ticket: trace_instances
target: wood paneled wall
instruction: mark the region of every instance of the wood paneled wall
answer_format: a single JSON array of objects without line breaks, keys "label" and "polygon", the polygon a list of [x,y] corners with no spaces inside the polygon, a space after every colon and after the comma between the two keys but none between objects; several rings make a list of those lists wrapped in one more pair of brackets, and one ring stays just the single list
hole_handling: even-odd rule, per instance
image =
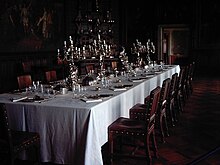
[{"label": "wood paneled wall", "polygon": [[[18,87],[17,80],[17,76],[19,75],[26,74],[30,74],[33,78],[33,80],[40,80],[41,72],[55,68],[59,67],[56,63],[56,56],[55,52],[36,52],[34,53],[4,53],[4,54],[0,56],[1,59],[0,64],[0,76],[1,74],[0,81],[0,93],[4,92],[19,88]],[[26,64],[29,65],[27,69],[27,70],[24,69],[22,64]]]}]

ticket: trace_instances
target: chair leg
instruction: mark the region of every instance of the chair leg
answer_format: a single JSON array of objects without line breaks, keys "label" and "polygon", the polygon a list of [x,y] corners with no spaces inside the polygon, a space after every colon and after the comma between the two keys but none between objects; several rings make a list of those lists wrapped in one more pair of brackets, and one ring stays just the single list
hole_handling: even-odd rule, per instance
[{"label": "chair leg", "polygon": [[186,99],[184,94],[184,90],[182,89],[181,89],[179,97],[180,97],[181,107],[183,112],[183,108],[185,104]]},{"label": "chair leg", "polygon": [[163,114],[160,114],[159,124],[160,128],[161,139],[162,143],[165,143],[164,134],[163,127],[164,129],[163,123],[164,119],[163,121]]},{"label": "chair leg", "polygon": [[188,97],[192,94],[192,90],[191,86],[192,88],[191,83],[189,79],[187,82],[186,88],[187,98],[190,98]]},{"label": "chair leg", "polygon": [[109,159],[109,164],[111,165],[113,162],[113,144],[114,146],[112,134],[110,132],[107,134],[109,134],[108,138],[109,146],[109,157],[108,155]]},{"label": "chair leg", "polygon": [[185,106],[185,103],[188,97],[187,98],[187,94],[186,85],[184,83],[182,91],[183,98],[184,102],[183,100],[184,104]]},{"label": "chair leg", "polygon": [[173,102],[172,100],[169,105],[168,110],[170,120],[171,126],[175,127],[173,126],[175,126],[174,117],[173,111],[174,107]]},{"label": "chair leg", "polygon": [[149,143],[150,139],[150,134],[148,134],[146,138],[145,145],[145,149],[147,160],[147,164],[151,165],[152,164],[152,160],[151,156]]},{"label": "chair leg", "polygon": [[160,157],[158,155],[158,150],[155,136],[155,131],[153,130],[152,134],[151,132],[151,136],[152,140],[151,138],[152,141],[154,154],[156,158]]},{"label": "chair leg", "polygon": [[35,147],[35,149],[37,157],[37,161],[38,165],[41,165],[41,160],[40,147],[40,143],[38,143]]},{"label": "chair leg", "polygon": [[168,138],[169,135],[169,131],[167,122],[166,111],[163,115],[163,119],[164,125],[165,133]]},{"label": "chair leg", "polygon": [[176,98],[174,98],[172,102],[172,108],[173,120],[174,126],[177,121],[178,121],[177,116],[177,110],[178,108],[176,102]]},{"label": "chair leg", "polygon": [[182,101],[181,97],[181,93],[180,91],[177,95],[177,104],[179,112],[183,112]]}]

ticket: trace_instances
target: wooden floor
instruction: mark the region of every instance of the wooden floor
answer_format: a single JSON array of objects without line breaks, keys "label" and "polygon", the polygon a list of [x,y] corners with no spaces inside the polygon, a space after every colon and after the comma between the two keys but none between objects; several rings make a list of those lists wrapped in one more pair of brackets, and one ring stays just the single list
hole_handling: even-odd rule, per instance
[{"label": "wooden floor", "polygon": [[[188,98],[186,103],[184,107],[184,112],[180,114],[178,122],[175,127],[169,126],[170,136],[166,138],[166,143],[162,144],[159,138],[157,138],[157,142],[159,151],[159,158],[157,159],[153,158],[153,165],[184,165],[189,163],[197,158],[218,148],[219,150],[205,160],[201,161],[196,164],[203,165],[216,165],[220,164],[220,78],[206,77],[207,78],[199,77],[195,77],[193,83],[194,89],[192,95]],[[146,164],[146,160],[141,160],[123,159],[115,161],[114,165],[141,165]]]},{"label": "wooden floor", "polygon": [[[157,159],[153,158],[153,165],[184,165],[207,153],[211,152],[218,147],[220,147],[220,78],[206,77],[207,78],[199,77],[195,77],[193,81],[193,85],[194,89],[192,95],[188,98],[186,103],[184,107],[184,112],[179,115],[179,120],[175,127],[169,126],[170,136],[166,138],[166,143],[162,144],[159,138],[157,138],[157,142],[159,151],[159,158]],[[203,165],[216,165],[220,164],[220,151],[213,154],[200,162],[194,164]],[[143,159],[138,160],[132,159],[122,159],[114,161],[114,165],[141,165],[146,164],[146,161]],[[106,161],[107,149],[107,145],[103,145],[103,157],[105,163]],[[17,161],[16,165],[23,165],[28,162]],[[43,163],[43,165],[51,165],[53,164],[47,163]]]}]

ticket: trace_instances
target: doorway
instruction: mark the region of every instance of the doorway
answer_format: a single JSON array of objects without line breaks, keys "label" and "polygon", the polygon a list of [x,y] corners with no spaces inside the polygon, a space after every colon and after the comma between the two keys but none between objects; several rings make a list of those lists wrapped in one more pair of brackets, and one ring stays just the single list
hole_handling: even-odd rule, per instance
[{"label": "doorway", "polygon": [[190,37],[190,31],[188,26],[180,24],[182,25],[177,24],[179,25],[159,25],[158,30],[158,58],[166,64],[174,64],[178,63],[178,64],[184,61],[188,58],[189,53]]}]

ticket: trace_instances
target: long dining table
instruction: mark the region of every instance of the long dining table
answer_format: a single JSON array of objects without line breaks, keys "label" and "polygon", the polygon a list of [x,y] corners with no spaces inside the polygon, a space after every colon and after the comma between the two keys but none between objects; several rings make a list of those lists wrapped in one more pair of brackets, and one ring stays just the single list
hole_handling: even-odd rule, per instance
[{"label": "long dining table", "polygon": [[[44,101],[31,102],[25,101],[13,101],[12,98],[27,96],[27,91],[20,93],[6,93],[0,94],[0,102],[6,104],[8,114],[11,128],[16,130],[31,131],[37,132],[40,134],[41,146],[41,162],[51,162],[59,164],[93,165],[103,165],[102,151],[102,147],[108,140],[108,134],[107,129],[110,124],[120,116],[129,117],[129,109],[137,103],[144,103],[144,98],[149,95],[151,90],[157,86],[161,86],[164,79],[169,78],[175,73],[179,73],[180,69],[179,65],[167,65],[166,69],[148,76],[139,75],[139,77],[128,78],[127,76],[122,76],[112,79],[111,84],[112,88],[106,87],[87,86],[83,91],[78,91],[77,94],[70,91],[66,94],[59,94],[48,97],[51,98]],[[97,98],[97,100],[86,102],[90,100],[82,99],[85,95],[94,96],[100,96],[103,94],[109,94],[109,97]],[[123,84],[127,84],[126,88],[116,88]]]}]

